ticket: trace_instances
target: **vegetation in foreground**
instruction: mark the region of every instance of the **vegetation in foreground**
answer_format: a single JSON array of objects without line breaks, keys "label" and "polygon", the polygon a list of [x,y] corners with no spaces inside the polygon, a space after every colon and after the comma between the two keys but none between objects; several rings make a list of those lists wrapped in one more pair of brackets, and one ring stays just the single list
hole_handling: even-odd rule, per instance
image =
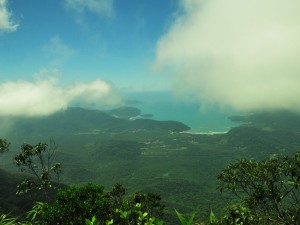
[{"label": "vegetation in foreground", "polygon": [[[14,124],[6,135],[7,139],[11,141],[9,153],[2,147],[0,166],[5,170],[0,170],[0,202],[4,212],[9,212],[11,217],[20,216],[32,209],[32,202],[48,202],[47,198],[40,196],[44,191],[31,192],[21,196],[15,196],[16,188],[24,177],[19,174],[20,168],[16,168],[12,162],[19,151],[19,146],[26,142],[31,143],[46,142],[45,137],[52,137],[60,144],[54,158],[63,164],[63,172],[60,177],[64,184],[80,186],[89,182],[102,184],[107,191],[118,181],[128,188],[128,193],[158,193],[162,198],[162,203],[166,206],[164,220],[168,224],[179,224],[175,213],[174,208],[187,219],[190,212],[196,211],[194,221],[206,221],[209,217],[211,208],[218,218],[226,212],[221,210],[236,198],[233,192],[224,190],[222,195],[216,188],[220,183],[215,179],[223,168],[230,164],[234,164],[241,158],[250,159],[254,162],[263,161],[273,158],[281,158],[285,155],[292,156],[300,149],[300,138],[299,115],[292,114],[285,112],[259,114],[232,118],[238,121],[244,121],[244,125],[233,128],[228,133],[211,135],[207,134],[197,134],[177,132],[187,129],[179,123],[162,123],[158,121],[142,120],[132,123],[132,113],[125,110],[126,115],[113,113],[113,116],[98,111],[75,108],[48,117],[16,119]],[[54,201],[56,189],[49,194],[49,199]],[[56,177],[54,171],[49,171],[52,178]],[[239,205],[242,203],[236,200],[232,203]],[[27,172],[26,178],[31,178]]]},{"label": "vegetation in foreground", "polygon": [[[242,159],[224,168],[218,176],[220,191],[228,190],[238,197],[234,205],[230,203],[223,216],[216,217],[211,210],[209,221],[205,224],[272,224],[277,225],[299,224],[300,216],[300,151],[293,156],[275,157],[266,160],[255,162],[251,160]],[[33,208],[28,213],[26,222],[16,222],[17,218],[9,218],[7,214],[2,214],[0,224],[87,224],[139,224],[137,225],[163,224],[163,207],[160,196],[152,194],[143,194],[135,193],[133,196],[125,197],[126,189],[120,185],[116,185],[110,192],[105,192],[102,186],[94,184],[87,184],[79,187],[68,186],[57,191],[55,201],[46,203],[37,202]],[[34,146],[26,145],[28,147],[22,149],[22,153],[16,156],[16,161],[20,160],[21,154],[26,167],[33,169],[37,167],[31,157],[37,156],[40,164],[44,164],[44,159],[41,154],[46,151],[46,146],[40,143]],[[195,211],[188,218],[175,210],[177,217],[181,224],[200,224],[200,222],[194,221]],[[45,168],[42,166],[42,174],[40,177],[41,185],[34,186],[34,188],[41,189],[49,188],[51,183],[48,176],[43,176]],[[0,140],[1,148],[7,150],[9,146],[8,141]],[[27,155],[23,156],[26,151]]]}]

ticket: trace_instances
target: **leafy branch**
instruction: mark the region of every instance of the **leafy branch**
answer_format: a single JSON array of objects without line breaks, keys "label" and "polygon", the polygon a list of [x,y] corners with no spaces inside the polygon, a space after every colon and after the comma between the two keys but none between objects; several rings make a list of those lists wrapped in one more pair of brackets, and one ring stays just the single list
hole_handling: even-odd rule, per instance
[{"label": "leafy branch", "polygon": [[49,145],[45,143],[40,142],[36,145],[26,144],[21,145],[21,153],[17,154],[14,158],[16,165],[22,172],[26,172],[34,176],[32,178],[28,178],[24,179],[18,187],[17,195],[23,194],[33,189],[44,190],[46,194],[46,191],[53,186],[54,182],[58,185],[60,181],[60,176],[62,171],[60,163],[53,163],[54,157],[58,147],[52,138]]}]

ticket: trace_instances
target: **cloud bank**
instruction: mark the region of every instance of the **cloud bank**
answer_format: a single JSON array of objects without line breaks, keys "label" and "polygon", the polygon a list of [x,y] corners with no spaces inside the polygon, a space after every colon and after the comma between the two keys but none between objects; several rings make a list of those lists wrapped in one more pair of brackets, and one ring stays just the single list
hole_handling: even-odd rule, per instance
[{"label": "cloud bank", "polygon": [[85,103],[92,103],[101,106],[114,105],[118,104],[120,100],[117,94],[109,84],[101,80],[96,80],[89,83],[78,83],[68,86],[59,86],[56,78],[51,77],[43,80],[39,79],[33,82],[25,81],[11,81],[0,84],[0,116],[41,116],[48,115],[67,108],[73,101],[81,101]]},{"label": "cloud bank", "polygon": [[174,21],[167,33],[161,37],[157,44],[155,64],[156,68],[163,69],[174,75],[176,82],[175,88],[179,91],[188,91],[202,101],[206,101],[232,107],[239,110],[251,111],[255,110],[284,109],[300,111],[300,65],[299,61],[300,57],[300,0],[294,0],[278,1],[270,0],[181,0],[182,12]]},{"label": "cloud bank", "polygon": [[8,5],[7,0],[0,0],[0,34],[3,32],[12,32],[16,31],[19,25],[19,24],[16,23],[12,21],[12,14],[8,9]]}]

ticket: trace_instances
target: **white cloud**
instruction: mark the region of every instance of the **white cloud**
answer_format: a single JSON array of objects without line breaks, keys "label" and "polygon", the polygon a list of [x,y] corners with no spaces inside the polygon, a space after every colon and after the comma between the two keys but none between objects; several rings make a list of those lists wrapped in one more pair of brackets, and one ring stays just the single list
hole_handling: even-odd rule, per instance
[{"label": "white cloud", "polygon": [[83,14],[87,12],[96,13],[94,14],[103,15],[109,16],[112,15],[113,11],[113,0],[65,0],[65,2],[67,9],[71,10],[78,14]]},{"label": "white cloud", "polygon": [[12,14],[8,9],[8,4],[7,0],[0,0],[0,33],[3,32],[12,32],[16,31],[19,25],[19,24],[16,23],[12,21]]},{"label": "white cloud", "polygon": [[51,65],[53,66],[57,66],[67,61],[71,58],[76,54],[76,50],[75,50],[64,43],[62,41],[59,36],[54,36],[47,44],[42,47],[42,49],[46,56],[51,59]]},{"label": "white cloud", "polygon": [[270,0],[181,0],[184,13],[178,16],[166,34],[162,36],[157,45],[155,67],[160,68],[172,68],[172,73],[176,74],[176,89],[194,93],[201,101],[208,101],[230,106],[240,110],[283,109],[300,110],[300,102],[298,98],[300,94],[300,68],[299,64],[300,52],[300,1],[296,0],[276,1]]},{"label": "white cloud", "polygon": [[71,96],[73,100],[75,100],[80,103],[85,104],[91,104],[101,106],[109,106],[116,105],[121,103],[121,100],[117,93],[110,84],[99,79],[89,83],[77,83],[70,87],[68,91],[69,96]]},{"label": "white cloud", "polygon": [[99,79],[89,83],[78,83],[68,86],[59,86],[57,78],[50,77],[45,79],[39,79],[32,82],[26,81],[11,81],[0,84],[0,103],[1,107],[0,112],[0,116],[37,116],[48,115],[58,111],[66,109],[72,101],[75,101],[79,99],[83,102],[93,103],[100,106],[115,105],[119,103],[120,99],[113,89],[111,85]]}]

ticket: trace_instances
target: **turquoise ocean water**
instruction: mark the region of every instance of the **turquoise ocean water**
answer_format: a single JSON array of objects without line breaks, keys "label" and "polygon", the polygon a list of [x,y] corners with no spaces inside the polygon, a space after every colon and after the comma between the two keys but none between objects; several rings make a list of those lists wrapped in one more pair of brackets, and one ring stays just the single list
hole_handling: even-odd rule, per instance
[{"label": "turquoise ocean water", "polygon": [[238,124],[229,120],[228,116],[239,115],[239,113],[229,109],[225,110],[223,109],[221,110],[216,107],[206,107],[204,111],[200,103],[188,101],[188,102],[176,99],[169,93],[165,92],[136,92],[134,93],[127,93],[126,97],[128,101],[127,105],[139,108],[142,112],[142,114],[151,114],[154,116],[150,119],[161,120],[173,120],[182,122],[191,127],[191,132],[207,133],[222,132],[227,132],[230,128],[238,125]]}]

